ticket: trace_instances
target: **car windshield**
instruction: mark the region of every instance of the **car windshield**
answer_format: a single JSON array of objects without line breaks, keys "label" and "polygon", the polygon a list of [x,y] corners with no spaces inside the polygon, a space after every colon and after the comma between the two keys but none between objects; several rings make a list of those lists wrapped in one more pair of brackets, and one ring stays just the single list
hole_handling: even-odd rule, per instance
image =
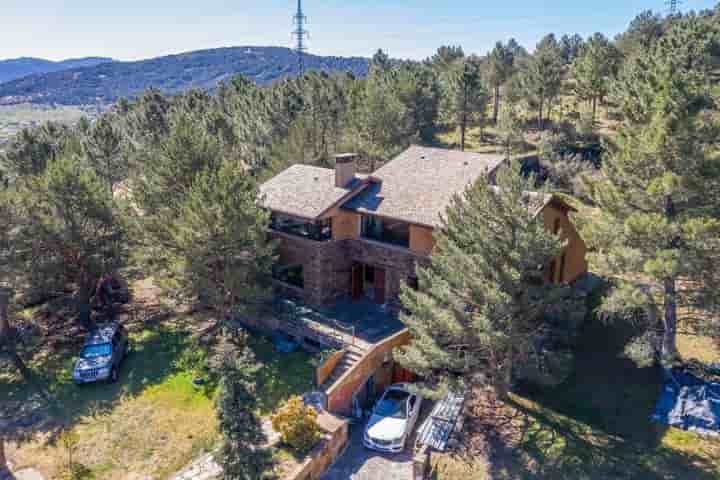
[{"label": "car windshield", "polygon": [[395,390],[389,390],[384,396],[376,405],[374,413],[379,416],[397,418],[402,419],[407,418],[407,411],[406,407],[409,394],[406,392]]},{"label": "car windshield", "polygon": [[95,358],[99,357],[108,356],[112,354],[112,348],[110,343],[100,344],[88,345],[83,348],[80,355],[83,358]]}]

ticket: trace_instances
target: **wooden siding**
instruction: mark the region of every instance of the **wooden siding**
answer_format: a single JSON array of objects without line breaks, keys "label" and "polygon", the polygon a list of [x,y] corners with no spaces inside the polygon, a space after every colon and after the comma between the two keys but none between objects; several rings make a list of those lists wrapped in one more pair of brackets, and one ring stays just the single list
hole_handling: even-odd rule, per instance
[{"label": "wooden siding", "polygon": [[410,250],[421,255],[430,255],[434,246],[433,229],[410,224]]},{"label": "wooden siding", "polygon": [[576,230],[570,219],[567,211],[551,204],[545,207],[543,211],[544,222],[546,227],[549,231],[553,231],[557,225],[563,239],[567,240],[567,245],[564,251],[564,260],[562,255],[555,259],[555,268],[548,271],[554,271],[554,278],[548,278],[549,281],[558,282],[572,282],[588,271],[588,266],[586,258],[587,248],[585,243]]},{"label": "wooden siding", "polygon": [[353,212],[350,212],[338,210],[332,218],[332,231],[334,240],[338,240],[358,238],[360,234],[360,215]]}]

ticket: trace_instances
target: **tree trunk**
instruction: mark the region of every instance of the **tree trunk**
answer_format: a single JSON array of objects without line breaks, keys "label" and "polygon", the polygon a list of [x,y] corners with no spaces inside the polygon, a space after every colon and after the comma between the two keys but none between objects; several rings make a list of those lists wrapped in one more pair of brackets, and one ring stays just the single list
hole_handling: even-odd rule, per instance
[{"label": "tree trunk", "polygon": [[461,151],[465,151],[465,141],[467,120],[468,106],[468,86],[466,81],[463,87],[463,101],[461,119]]},{"label": "tree trunk", "polygon": [[5,440],[4,435],[1,431],[0,434],[0,473],[7,471],[7,460],[5,450]]},{"label": "tree trunk", "polygon": [[[677,355],[676,339],[677,323],[677,289],[675,277],[668,277],[664,279],[664,314],[663,318],[664,328],[661,355],[661,360],[664,362],[673,360]],[[665,195],[665,217],[670,223],[674,222],[676,215],[676,210],[674,201],[671,195]],[[680,239],[676,237],[671,239],[668,245],[670,249],[678,249]]]},{"label": "tree trunk", "polygon": [[674,359],[677,355],[676,335],[677,329],[677,293],[676,282],[674,278],[667,278],[664,282],[664,313],[663,320],[664,326],[661,356],[662,361]]},{"label": "tree trunk", "polygon": [[592,100],[592,124],[594,128],[596,118],[597,104],[597,97],[593,97]]},{"label": "tree trunk", "polygon": [[544,99],[541,98],[539,105],[538,125],[538,129],[541,131],[543,130],[543,125],[544,125],[543,121],[543,117]]},{"label": "tree trunk", "polygon": [[493,124],[497,124],[498,120],[499,111],[500,95],[500,85],[495,85],[494,97],[493,120]]}]

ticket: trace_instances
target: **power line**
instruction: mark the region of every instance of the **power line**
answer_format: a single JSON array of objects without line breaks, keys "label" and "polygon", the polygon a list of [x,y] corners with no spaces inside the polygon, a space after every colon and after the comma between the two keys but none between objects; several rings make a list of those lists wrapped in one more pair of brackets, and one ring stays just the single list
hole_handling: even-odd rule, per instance
[{"label": "power line", "polygon": [[299,75],[303,76],[305,72],[305,63],[304,58],[307,48],[305,40],[309,38],[309,33],[305,27],[307,23],[307,18],[304,14],[302,6],[302,0],[298,0],[297,5],[297,11],[293,18],[295,28],[292,32],[292,36],[295,41],[295,50],[298,57],[298,67]]}]

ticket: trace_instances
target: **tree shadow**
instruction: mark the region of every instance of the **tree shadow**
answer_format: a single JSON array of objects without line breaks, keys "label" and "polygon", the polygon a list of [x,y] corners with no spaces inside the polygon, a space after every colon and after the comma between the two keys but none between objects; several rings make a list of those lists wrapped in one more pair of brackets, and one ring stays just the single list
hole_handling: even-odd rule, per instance
[{"label": "tree shadow", "polygon": [[574,373],[562,384],[554,388],[537,389],[526,385],[520,386],[510,400],[500,407],[495,419],[492,413],[473,420],[472,428],[483,432],[487,441],[495,478],[607,478],[630,479],[717,479],[720,465],[712,460],[712,456],[674,449],[663,443],[663,439],[669,432],[668,427],[651,423],[649,419],[662,387],[663,377],[660,368],[640,368],[622,355],[624,347],[634,334],[633,325],[620,322],[608,326],[592,319],[584,328],[576,354]]},{"label": "tree shadow", "polygon": [[[161,311],[150,314],[127,325],[131,335],[131,350],[121,365],[119,380],[115,383],[97,383],[78,386],[72,381],[72,370],[79,348],[75,342],[67,342],[34,356],[28,363],[32,377],[27,383],[19,375],[7,373],[0,375],[0,422],[7,439],[20,443],[29,440],[39,433],[45,433],[48,444],[54,444],[60,431],[74,425],[83,417],[107,413],[118,405],[124,398],[137,396],[148,388],[162,383],[170,376],[178,372],[176,361],[189,342],[191,333],[188,327],[181,318],[169,312]],[[38,386],[47,391],[49,399],[44,399]]]}]

